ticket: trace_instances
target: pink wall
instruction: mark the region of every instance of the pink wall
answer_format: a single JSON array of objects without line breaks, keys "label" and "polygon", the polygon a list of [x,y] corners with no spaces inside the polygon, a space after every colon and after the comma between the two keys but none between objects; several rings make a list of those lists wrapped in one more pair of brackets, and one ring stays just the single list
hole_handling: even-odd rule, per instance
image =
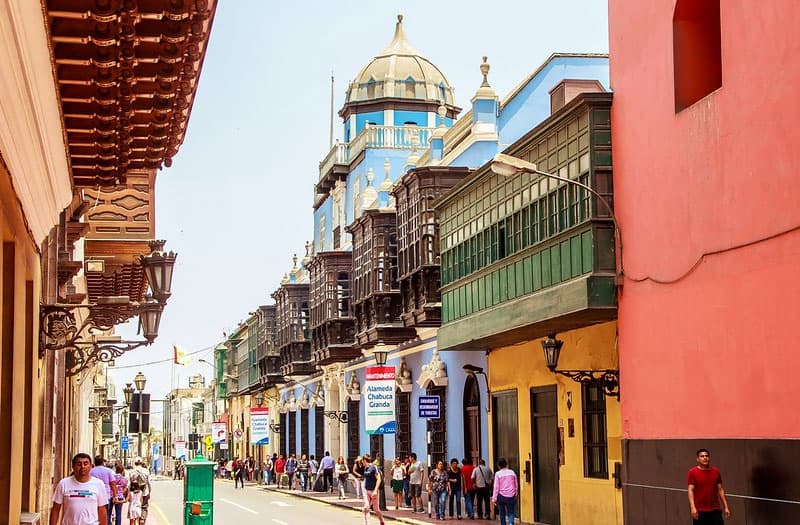
[{"label": "pink wall", "polygon": [[800,417],[796,408],[800,391],[800,379],[792,376],[800,361],[800,230],[751,246],[707,257],[693,272],[673,285],[633,280],[647,277],[670,281],[683,275],[705,254],[758,240],[800,225],[800,38],[795,22],[800,19],[800,2],[721,1],[722,88],[676,115],[673,95],[672,28],[673,0],[609,0],[615,200],[625,246],[624,267],[627,278],[620,296],[619,323],[624,438],[717,437],[800,437]]}]

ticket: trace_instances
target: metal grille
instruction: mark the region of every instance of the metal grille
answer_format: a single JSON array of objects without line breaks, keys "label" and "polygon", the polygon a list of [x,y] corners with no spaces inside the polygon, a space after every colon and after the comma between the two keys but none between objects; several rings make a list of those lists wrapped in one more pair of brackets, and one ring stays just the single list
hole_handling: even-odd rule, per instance
[{"label": "metal grille", "polygon": [[351,468],[356,457],[360,455],[359,447],[360,445],[359,422],[359,411],[360,405],[359,401],[348,400],[347,408],[348,414],[347,430],[348,432],[348,457],[347,462]]},{"label": "metal grille", "polygon": [[582,383],[583,431],[584,459],[584,477],[608,479],[607,436],[606,411],[606,399],[601,385],[597,382]]},{"label": "metal grille", "polygon": [[324,416],[324,407],[318,405],[315,409],[315,454],[317,459],[322,458],[324,454],[324,429],[325,425]]},{"label": "metal grille", "polygon": [[426,395],[436,395],[440,397],[440,418],[436,419],[432,418],[428,418],[427,422],[428,440],[428,463],[431,468],[435,468],[438,461],[443,461],[447,466],[447,435],[446,424],[447,416],[446,412],[447,402],[447,392],[446,387],[431,386],[427,390]]},{"label": "metal grille", "polygon": [[397,432],[395,435],[395,444],[396,456],[403,458],[411,452],[411,434],[410,399],[411,395],[410,392],[396,392],[397,428]]}]

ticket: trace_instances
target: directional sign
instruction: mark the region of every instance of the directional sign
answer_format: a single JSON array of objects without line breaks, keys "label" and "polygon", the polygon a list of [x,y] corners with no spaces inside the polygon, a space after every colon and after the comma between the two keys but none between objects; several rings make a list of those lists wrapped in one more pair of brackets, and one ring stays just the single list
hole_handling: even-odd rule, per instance
[{"label": "directional sign", "polygon": [[437,394],[432,396],[419,396],[418,417],[423,418],[441,418],[440,398]]},{"label": "directional sign", "polygon": [[124,435],[120,437],[120,450],[124,451],[129,450],[129,439],[127,435]]}]

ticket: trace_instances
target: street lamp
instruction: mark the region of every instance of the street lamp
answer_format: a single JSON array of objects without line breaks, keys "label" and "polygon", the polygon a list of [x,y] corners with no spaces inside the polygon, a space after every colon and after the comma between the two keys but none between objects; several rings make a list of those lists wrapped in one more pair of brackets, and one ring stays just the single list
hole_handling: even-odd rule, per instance
[{"label": "street lamp", "polygon": [[141,457],[142,453],[142,419],[143,397],[143,393],[146,383],[146,378],[140,370],[134,378],[134,383],[139,392],[138,413],[137,417],[138,425],[137,456]]},{"label": "street lamp", "polygon": [[580,187],[587,191],[597,198],[600,203],[605,207],[609,214],[614,226],[614,232],[617,249],[616,253],[617,273],[618,284],[620,284],[624,275],[623,260],[623,248],[621,232],[617,219],[611,206],[605,198],[589,186],[578,181],[539,170],[535,164],[523,160],[506,154],[499,153],[494,156],[491,162],[491,171],[504,177],[511,177],[521,173],[526,173],[535,174],[544,177]]},{"label": "street lamp", "polygon": [[491,412],[491,394],[487,375],[482,367],[470,364],[464,364],[462,367],[463,371],[469,376],[475,377],[477,375],[482,375],[486,383],[487,391],[487,412]]},{"label": "street lamp", "polygon": [[[127,440],[128,426],[128,419],[130,412],[130,408],[132,401],[134,389],[131,383],[126,383],[126,387],[122,389],[124,395],[127,412],[126,416],[124,419],[124,430],[123,434]],[[127,467],[127,455],[128,449],[126,448],[123,452],[123,462]]]}]

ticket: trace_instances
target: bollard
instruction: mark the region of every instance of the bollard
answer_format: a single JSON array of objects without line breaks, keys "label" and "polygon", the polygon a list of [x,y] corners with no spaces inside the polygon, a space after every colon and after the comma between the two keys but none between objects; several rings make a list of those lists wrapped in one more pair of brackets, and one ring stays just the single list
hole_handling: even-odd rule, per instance
[{"label": "bollard", "polygon": [[213,467],[214,463],[205,459],[201,454],[197,454],[191,461],[185,462],[184,489],[184,525],[213,525],[213,492],[214,486]]}]

